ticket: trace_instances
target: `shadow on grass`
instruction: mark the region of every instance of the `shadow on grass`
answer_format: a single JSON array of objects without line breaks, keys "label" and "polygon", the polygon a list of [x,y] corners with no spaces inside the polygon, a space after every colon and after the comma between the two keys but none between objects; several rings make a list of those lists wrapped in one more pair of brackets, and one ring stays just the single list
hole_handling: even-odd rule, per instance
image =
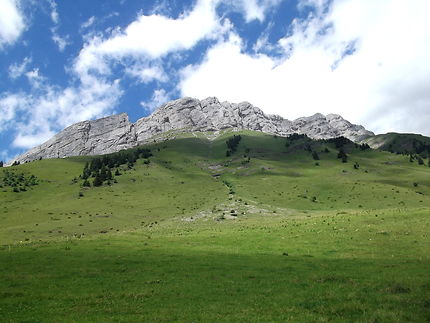
[{"label": "shadow on grass", "polygon": [[140,243],[131,244],[105,241],[82,241],[75,244],[61,243],[37,247],[22,247],[10,251],[0,250],[0,316],[7,321],[150,321],[219,321],[223,322],[244,321],[367,321],[426,321],[430,319],[430,282],[428,276],[429,261],[407,261],[387,259],[335,259],[304,256],[290,256],[270,254],[228,254],[200,252],[193,250],[177,249],[173,246],[150,246]]}]

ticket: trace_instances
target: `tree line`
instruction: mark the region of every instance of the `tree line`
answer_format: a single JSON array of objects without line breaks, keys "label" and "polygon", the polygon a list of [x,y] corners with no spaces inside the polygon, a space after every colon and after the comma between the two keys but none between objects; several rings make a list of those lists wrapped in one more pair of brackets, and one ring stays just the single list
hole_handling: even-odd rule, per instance
[{"label": "tree line", "polygon": [[[151,150],[146,148],[139,148],[131,150],[115,153],[94,158],[89,162],[86,163],[80,177],[84,180],[83,185],[85,187],[90,187],[91,185],[89,179],[93,177],[92,185],[96,187],[104,184],[104,182],[111,184],[114,179],[114,176],[120,176],[121,174],[118,168],[123,165],[127,165],[128,169],[132,169],[137,160],[141,158],[146,159],[144,163],[148,164],[147,159],[152,156]],[[115,167],[116,169],[114,173],[111,172]]]}]

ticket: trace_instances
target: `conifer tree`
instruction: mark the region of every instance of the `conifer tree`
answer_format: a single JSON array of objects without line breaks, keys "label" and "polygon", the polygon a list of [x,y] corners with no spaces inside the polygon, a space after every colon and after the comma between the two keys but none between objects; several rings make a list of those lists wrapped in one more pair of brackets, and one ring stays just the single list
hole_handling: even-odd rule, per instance
[{"label": "conifer tree", "polygon": [[102,179],[101,178],[100,173],[97,173],[95,179],[94,177],[93,186],[97,187],[102,185],[103,183]]}]

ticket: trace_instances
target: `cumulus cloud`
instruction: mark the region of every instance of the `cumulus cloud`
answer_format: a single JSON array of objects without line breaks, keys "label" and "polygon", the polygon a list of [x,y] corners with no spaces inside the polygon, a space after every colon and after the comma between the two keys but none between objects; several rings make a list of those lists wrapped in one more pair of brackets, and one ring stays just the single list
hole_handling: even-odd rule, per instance
[{"label": "cumulus cloud", "polygon": [[13,142],[13,146],[20,148],[30,148],[42,143],[54,135],[57,131],[79,121],[91,119],[97,117],[101,117],[112,113],[118,99],[121,95],[121,90],[119,86],[119,81],[110,82],[92,77],[88,77],[80,86],[61,89],[45,84],[33,94],[22,94],[18,97],[15,95],[4,98],[7,102],[0,101],[0,106],[11,114],[20,111],[19,117],[15,116],[14,124],[17,134]]},{"label": "cumulus cloud", "polygon": [[247,100],[263,108],[266,112],[279,114],[290,119],[319,112],[326,113],[339,113],[354,122],[362,123],[375,132],[400,131],[419,131],[429,135],[428,124],[430,120],[430,93],[427,88],[430,83],[430,66],[427,61],[430,56],[430,28],[424,28],[428,23],[427,14],[430,10],[430,2],[423,0],[410,2],[383,0],[378,1],[368,0],[335,0],[331,2],[320,0],[301,1],[300,7],[312,6],[313,10],[306,19],[296,19],[288,34],[279,40],[276,45],[283,53],[282,60],[261,53],[251,54],[244,52],[241,39],[233,34],[229,39],[220,42],[210,48],[201,64],[189,66],[182,71],[182,80],[179,86],[182,94],[202,98],[214,95],[226,100],[237,101]]},{"label": "cumulus cloud", "polygon": [[18,0],[2,0],[0,3],[0,49],[5,45],[9,45],[14,43],[20,36],[26,27],[25,25],[23,16],[19,8],[19,4]]},{"label": "cumulus cloud", "polygon": [[201,40],[205,38],[211,38],[216,34],[215,30],[222,28],[219,24],[215,9],[218,1],[210,0],[199,0],[192,10],[175,19],[155,14],[147,16],[142,14],[139,18],[130,24],[123,30],[115,30],[114,34],[109,39],[103,39],[99,37],[94,37],[81,51],[76,61],[75,68],[78,73],[83,74],[87,73],[92,70],[104,74],[109,73],[109,64],[108,60],[119,60],[124,57],[129,56],[144,56],[150,59],[157,59],[175,51],[190,49],[194,46]]},{"label": "cumulus cloud", "polygon": [[163,89],[158,89],[154,91],[150,101],[146,102],[141,100],[140,104],[144,110],[148,113],[152,113],[152,112],[163,104],[167,102],[171,99],[171,96]]}]

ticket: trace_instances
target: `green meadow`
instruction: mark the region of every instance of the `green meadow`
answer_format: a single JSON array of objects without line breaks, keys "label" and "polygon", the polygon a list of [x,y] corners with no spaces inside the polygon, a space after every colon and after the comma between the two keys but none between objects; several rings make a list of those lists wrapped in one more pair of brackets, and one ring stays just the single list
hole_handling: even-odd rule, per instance
[{"label": "green meadow", "polygon": [[[311,141],[305,138],[288,139],[248,131],[226,132],[215,139],[211,133],[172,134],[171,140],[147,145],[154,156],[147,159],[139,159],[130,167],[124,164],[111,170],[121,173],[111,183],[96,187],[84,187],[81,176],[85,164],[93,157],[42,160],[0,170],[0,317],[3,322],[366,322],[430,322],[430,169],[426,159],[423,166],[407,156],[361,148],[348,142],[342,148],[348,156],[345,164],[339,157],[335,142]],[[8,177],[29,179],[33,174],[39,183],[15,191],[3,179]],[[235,151],[227,155],[226,140],[240,133],[241,139]]]}]

